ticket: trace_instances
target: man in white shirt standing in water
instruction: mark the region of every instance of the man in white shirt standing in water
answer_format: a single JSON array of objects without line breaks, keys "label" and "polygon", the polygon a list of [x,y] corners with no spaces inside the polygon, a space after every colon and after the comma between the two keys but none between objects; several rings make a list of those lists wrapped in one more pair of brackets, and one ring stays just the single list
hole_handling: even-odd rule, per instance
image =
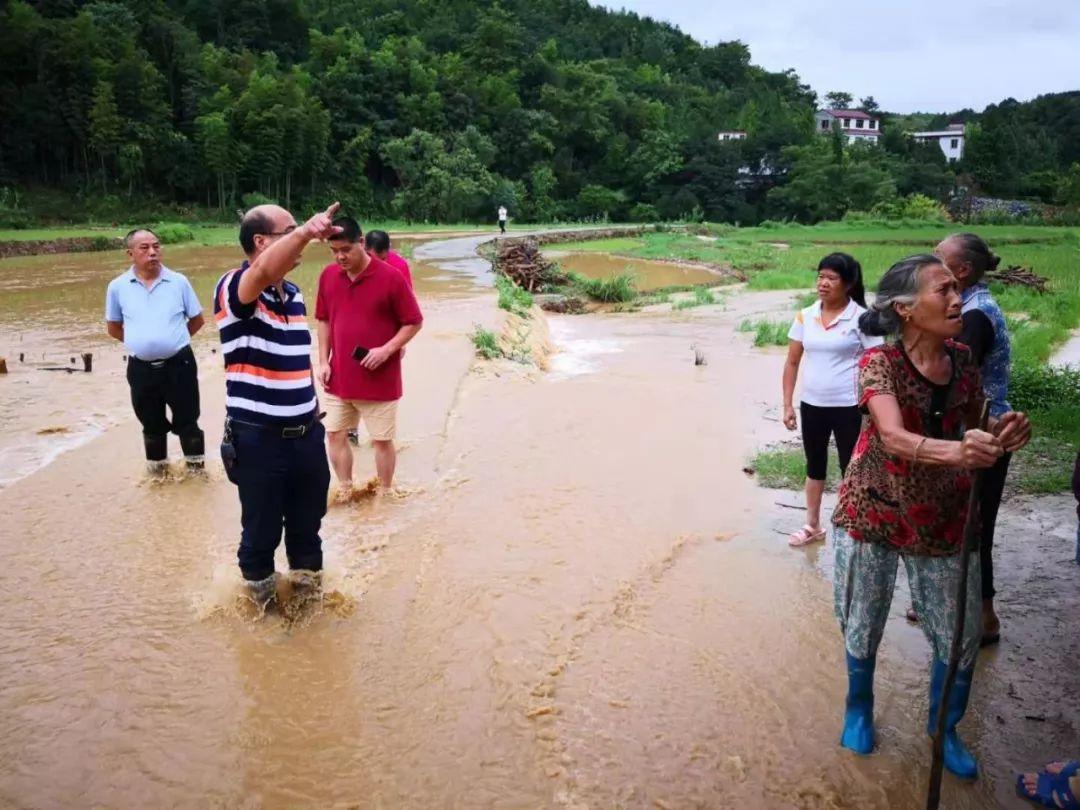
[{"label": "man in white shirt standing in water", "polygon": [[807,462],[805,488],[807,523],[789,537],[789,545],[799,546],[825,539],[826,533],[820,522],[821,504],[825,485],[829,436],[835,436],[842,475],[846,469],[861,428],[862,415],[858,407],[858,363],[864,351],[883,342],[883,338],[866,336],[859,329],[858,318],[866,309],[861,267],[853,257],[843,253],[834,253],[823,258],[819,264],[817,286],[818,301],[798,313],[789,332],[789,350],[783,373],[783,421],[788,430],[796,430],[797,422],[793,402],[795,384],[801,361],[805,358],[800,407],[803,444]]}]

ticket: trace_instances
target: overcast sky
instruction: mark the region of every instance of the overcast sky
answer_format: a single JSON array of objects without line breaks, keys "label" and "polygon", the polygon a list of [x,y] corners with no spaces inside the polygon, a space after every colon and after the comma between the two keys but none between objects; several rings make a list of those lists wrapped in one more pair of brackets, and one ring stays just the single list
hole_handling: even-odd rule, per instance
[{"label": "overcast sky", "polygon": [[851,92],[857,99],[872,94],[884,110],[898,112],[928,111],[945,112],[971,107],[977,110],[1011,96],[1023,101],[1044,93],[1080,89],[1080,0],[786,0],[747,0],[741,3],[710,0],[591,0],[592,4],[627,10],[674,24],[699,41],[710,44],[738,39],[750,46],[752,63],[775,71],[792,68],[821,95],[833,89]]}]

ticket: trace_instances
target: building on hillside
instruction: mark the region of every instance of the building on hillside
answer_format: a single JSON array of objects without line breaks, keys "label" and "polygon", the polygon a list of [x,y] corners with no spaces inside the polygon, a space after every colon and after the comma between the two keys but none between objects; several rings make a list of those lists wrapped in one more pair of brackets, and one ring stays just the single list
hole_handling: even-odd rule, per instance
[{"label": "building on hillside", "polygon": [[950,163],[961,160],[963,156],[965,135],[965,125],[961,123],[951,123],[945,130],[914,132],[912,136],[916,142],[923,143],[936,142]]},{"label": "building on hillside", "polygon": [[736,140],[743,140],[747,138],[747,131],[737,131],[721,131],[718,135],[718,140],[722,142]]},{"label": "building on hillside", "polygon": [[745,165],[739,168],[736,181],[736,185],[741,188],[756,187],[766,188],[776,184],[782,173],[779,169],[773,166],[766,158],[762,158],[756,165]]},{"label": "building on hillside", "polygon": [[820,134],[826,135],[832,132],[834,125],[838,126],[848,142],[862,140],[876,143],[881,134],[880,120],[861,110],[829,109],[817,112],[815,116],[815,130]]}]

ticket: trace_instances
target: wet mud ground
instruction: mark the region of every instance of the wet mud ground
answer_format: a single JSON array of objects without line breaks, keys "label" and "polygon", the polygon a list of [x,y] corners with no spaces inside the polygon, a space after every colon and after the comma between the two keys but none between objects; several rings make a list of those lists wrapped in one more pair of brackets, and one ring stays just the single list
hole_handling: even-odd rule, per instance
[{"label": "wet mud ground", "polygon": [[[254,620],[239,607],[234,560],[239,511],[235,491],[215,464],[206,478],[150,483],[143,478],[138,427],[129,414],[120,348],[96,337],[105,282],[118,269],[73,263],[68,284],[36,280],[50,265],[0,262],[0,286],[23,304],[0,315],[0,354],[18,343],[42,354],[94,344],[94,374],[53,374],[17,366],[0,384],[3,417],[0,566],[0,804],[16,807],[549,807],[921,808],[930,756],[924,733],[928,646],[902,618],[907,588],[901,575],[877,677],[879,748],[871,758],[855,758],[837,745],[845,684],[842,645],[832,612],[830,547],[789,550],[784,535],[799,523],[796,495],[760,490],[740,471],[755,446],[783,432],[774,419],[782,353],[753,350],[735,327],[749,314],[791,312],[792,293],[730,294],[723,304],[688,311],[549,318],[555,353],[546,373],[510,362],[477,363],[467,336],[476,323],[497,329],[502,320],[472,238],[418,245],[413,264],[427,325],[407,353],[397,493],[332,505],[323,529],[328,597],[324,609]],[[1062,497],[1010,502],[1001,510],[998,564],[1003,643],[981,655],[965,736],[982,758],[983,778],[970,787],[946,777],[943,807],[1015,807],[1013,772],[1080,752],[1080,591],[1071,500]],[[208,448],[220,440],[223,381],[212,326],[197,341]],[[232,255],[170,248],[165,262],[192,275],[202,301]],[[313,249],[298,279],[309,292],[322,258]],[[372,470],[370,450],[361,446],[358,471]],[[706,355],[707,366],[694,366],[694,347]]]}]

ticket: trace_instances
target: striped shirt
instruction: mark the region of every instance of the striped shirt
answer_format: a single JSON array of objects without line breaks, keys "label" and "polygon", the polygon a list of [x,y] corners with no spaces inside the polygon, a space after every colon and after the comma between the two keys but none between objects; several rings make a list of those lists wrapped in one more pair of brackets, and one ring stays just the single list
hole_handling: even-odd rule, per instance
[{"label": "striped shirt", "polygon": [[240,303],[238,291],[241,276],[250,265],[246,260],[241,267],[224,274],[217,284],[214,302],[214,314],[222,343],[226,377],[226,410],[228,415],[240,421],[260,424],[293,425],[307,424],[314,420],[318,404],[313,379],[310,353],[312,342],[303,297],[298,287],[287,280],[283,285],[285,296],[283,301],[274,285],[265,288],[253,303]]}]

